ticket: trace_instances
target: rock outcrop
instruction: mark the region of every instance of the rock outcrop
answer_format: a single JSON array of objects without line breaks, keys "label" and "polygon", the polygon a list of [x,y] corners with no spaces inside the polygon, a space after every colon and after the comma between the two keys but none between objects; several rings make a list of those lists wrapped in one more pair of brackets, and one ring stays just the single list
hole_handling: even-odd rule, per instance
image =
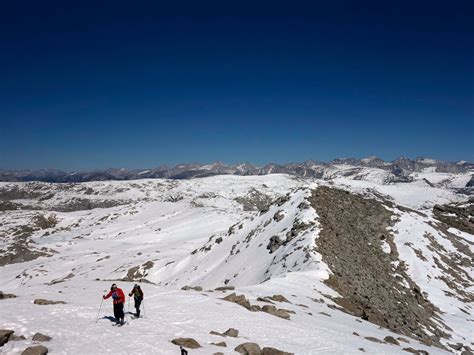
[{"label": "rock outcrop", "polygon": [[[429,345],[434,343],[440,346],[439,338],[447,336],[439,327],[439,319],[435,322],[440,312],[435,306],[425,299],[419,287],[407,274],[403,262],[398,263],[398,253],[392,236],[387,228],[393,223],[392,214],[381,202],[354,194],[344,190],[322,186],[314,190],[310,202],[320,217],[321,231],[316,241],[318,251],[333,273],[325,283],[336,290],[342,297],[334,299],[345,311],[398,333],[413,337]],[[382,241],[389,245],[391,252],[385,252],[382,248]]]}]

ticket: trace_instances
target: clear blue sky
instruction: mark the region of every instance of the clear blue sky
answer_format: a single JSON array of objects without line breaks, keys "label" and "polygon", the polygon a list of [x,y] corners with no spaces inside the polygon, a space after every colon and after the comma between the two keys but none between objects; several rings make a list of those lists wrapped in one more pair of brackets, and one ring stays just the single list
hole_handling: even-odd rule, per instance
[{"label": "clear blue sky", "polygon": [[228,163],[247,161],[257,163],[331,159],[335,157],[378,155],[385,158],[428,156],[449,160],[474,160],[474,0],[436,1],[273,1],[269,2],[141,1],[98,1],[11,1],[1,3],[0,15],[0,168],[40,168],[85,169],[116,167],[137,168],[196,161],[207,162],[218,160]]}]

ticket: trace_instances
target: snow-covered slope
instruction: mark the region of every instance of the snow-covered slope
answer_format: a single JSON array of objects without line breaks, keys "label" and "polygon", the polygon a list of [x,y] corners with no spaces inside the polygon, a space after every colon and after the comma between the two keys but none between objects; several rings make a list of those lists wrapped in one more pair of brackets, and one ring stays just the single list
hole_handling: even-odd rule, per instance
[{"label": "snow-covered slope", "polygon": [[[23,183],[0,183],[0,290],[18,297],[0,300],[1,309],[0,328],[13,330],[26,340],[9,341],[0,349],[1,353],[16,354],[35,343],[30,337],[38,331],[54,338],[44,344],[52,353],[99,354],[112,352],[145,354],[178,353],[179,348],[169,341],[176,338],[194,338],[202,346],[190,354],[234,353],[239,344],[250,342],[298,354],[351,354],[355,353],[398,354],[404,349],[425,350],[432,354],[467,351],[472,345],[472,232],[466,229],[472,221],[459,227],[446,224],[432,211],[435,205],[467,203],[468,195],[459,193],[458,187],[464,187],[471,177],[467,174],[417,173],[410,182],[397,182],[387,170],[339,165],[325,171],[321,180],[284,175],[242,176],[223,175],[191,180],[146,180],[94,182],[75,184]],[[389,322],[377,317],[387,313],[385,306],[376,302],[379,296],[361,292],[366,303],[350,294],[351,287],[366,276],[362,274],[347,282],[366,266],[363,255],[340,253],[344,259],[335,263],[330,248],[361,248],[361,253],[378,253],[377,260],[385,271],[378,282],[392,283],[403,297],[387,296],[387,302],[406,302],[421,310]],[[145,292],[145,318],[132,319],[123,327],[111,327],[111,302],[104,302],[96,323],[102,295],[114,281],[128,293],[134,283],[140,282]],[[325,187],[324,192],[348,205],[338,213],[322,196],[316,203],[316,191]],[[357,227],[362,236],[381,231],[384,235],[375,242],[365,237],[346,239],[345,231]],[[239,338],[214,335],[209,331],[222,332],[229,328],[239,329]],[[387,224],[371,216],[375,207],[387,211]],[[37,305],[32,302],[39,298],[63,301],[67,304]],[[351,227],[343,216],[348,212],[361,214]],[[368,200],[367,210],[350,211],[351,206],[364,206]],[[329,236],[323,232],[333,232],[333,244],[326,244]],[[224,340],[226,347],[211,345]],[[363,229],[372,223],[379,229]],[[419,324],[412,330],[404,324]]]}]

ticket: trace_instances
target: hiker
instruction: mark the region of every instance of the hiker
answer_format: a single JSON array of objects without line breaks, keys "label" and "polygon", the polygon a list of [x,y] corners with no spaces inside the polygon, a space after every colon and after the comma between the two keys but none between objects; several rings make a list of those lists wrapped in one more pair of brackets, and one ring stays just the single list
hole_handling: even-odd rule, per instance
[{"label": "hiker", "polygon": [[109,298],[112,297],[113,301],[114,316],[116,320],[116,323],[119,324],[123,325],[124,323],[124,310],[125,296],[122,289],[118,288],[116,284],[112,284],[110,291],[108,294],[103,296],[104,300]]},{"label": "hiker", "polygon": [[136,317],[139,318],[140,316],[140,308],[142,301],[144,297],[144,294],[141,288],[138,284],[135,284],[132,290],[129,294],[129,296],[130,298],[133,294],[135,305],[136,313]]}]

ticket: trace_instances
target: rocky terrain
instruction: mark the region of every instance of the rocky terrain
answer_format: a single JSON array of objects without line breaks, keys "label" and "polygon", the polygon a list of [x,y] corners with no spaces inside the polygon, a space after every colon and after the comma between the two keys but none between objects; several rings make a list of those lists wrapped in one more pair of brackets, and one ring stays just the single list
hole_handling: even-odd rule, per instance
[{"label": "rocky terrain", "polygon": [[[352,354],[356,353],[387,354],[413,353],[424,354],[473,354],[473,230],[472,173],[467,163],[452,166],[439,162],[434,169],[431,160],[399,160],[396,168],[376,158],[359,160],[345,159],[322,165],[321,175],[305,173],[301,165],[293,165],[294,173],[276,174],[279,170],[248,176],[225,171],[220,175],[191,179],[144,179],[129,181],[96,181],[75,183],[21,182],[0,182],[0,273],[2,318],[0,324],[0,351],[10,354],[56,352],[83,354],[117,352],[177,354],[181,345],[192,354]],[[140,282],[145,293],[144,318],[133,319],[133,301],[126,306],[128,323],[122,327],[111,327],[111,305],[100,300],[113,281],[128,293],[134,283]],[[306,164],[315,172],[317,165]]]}]

